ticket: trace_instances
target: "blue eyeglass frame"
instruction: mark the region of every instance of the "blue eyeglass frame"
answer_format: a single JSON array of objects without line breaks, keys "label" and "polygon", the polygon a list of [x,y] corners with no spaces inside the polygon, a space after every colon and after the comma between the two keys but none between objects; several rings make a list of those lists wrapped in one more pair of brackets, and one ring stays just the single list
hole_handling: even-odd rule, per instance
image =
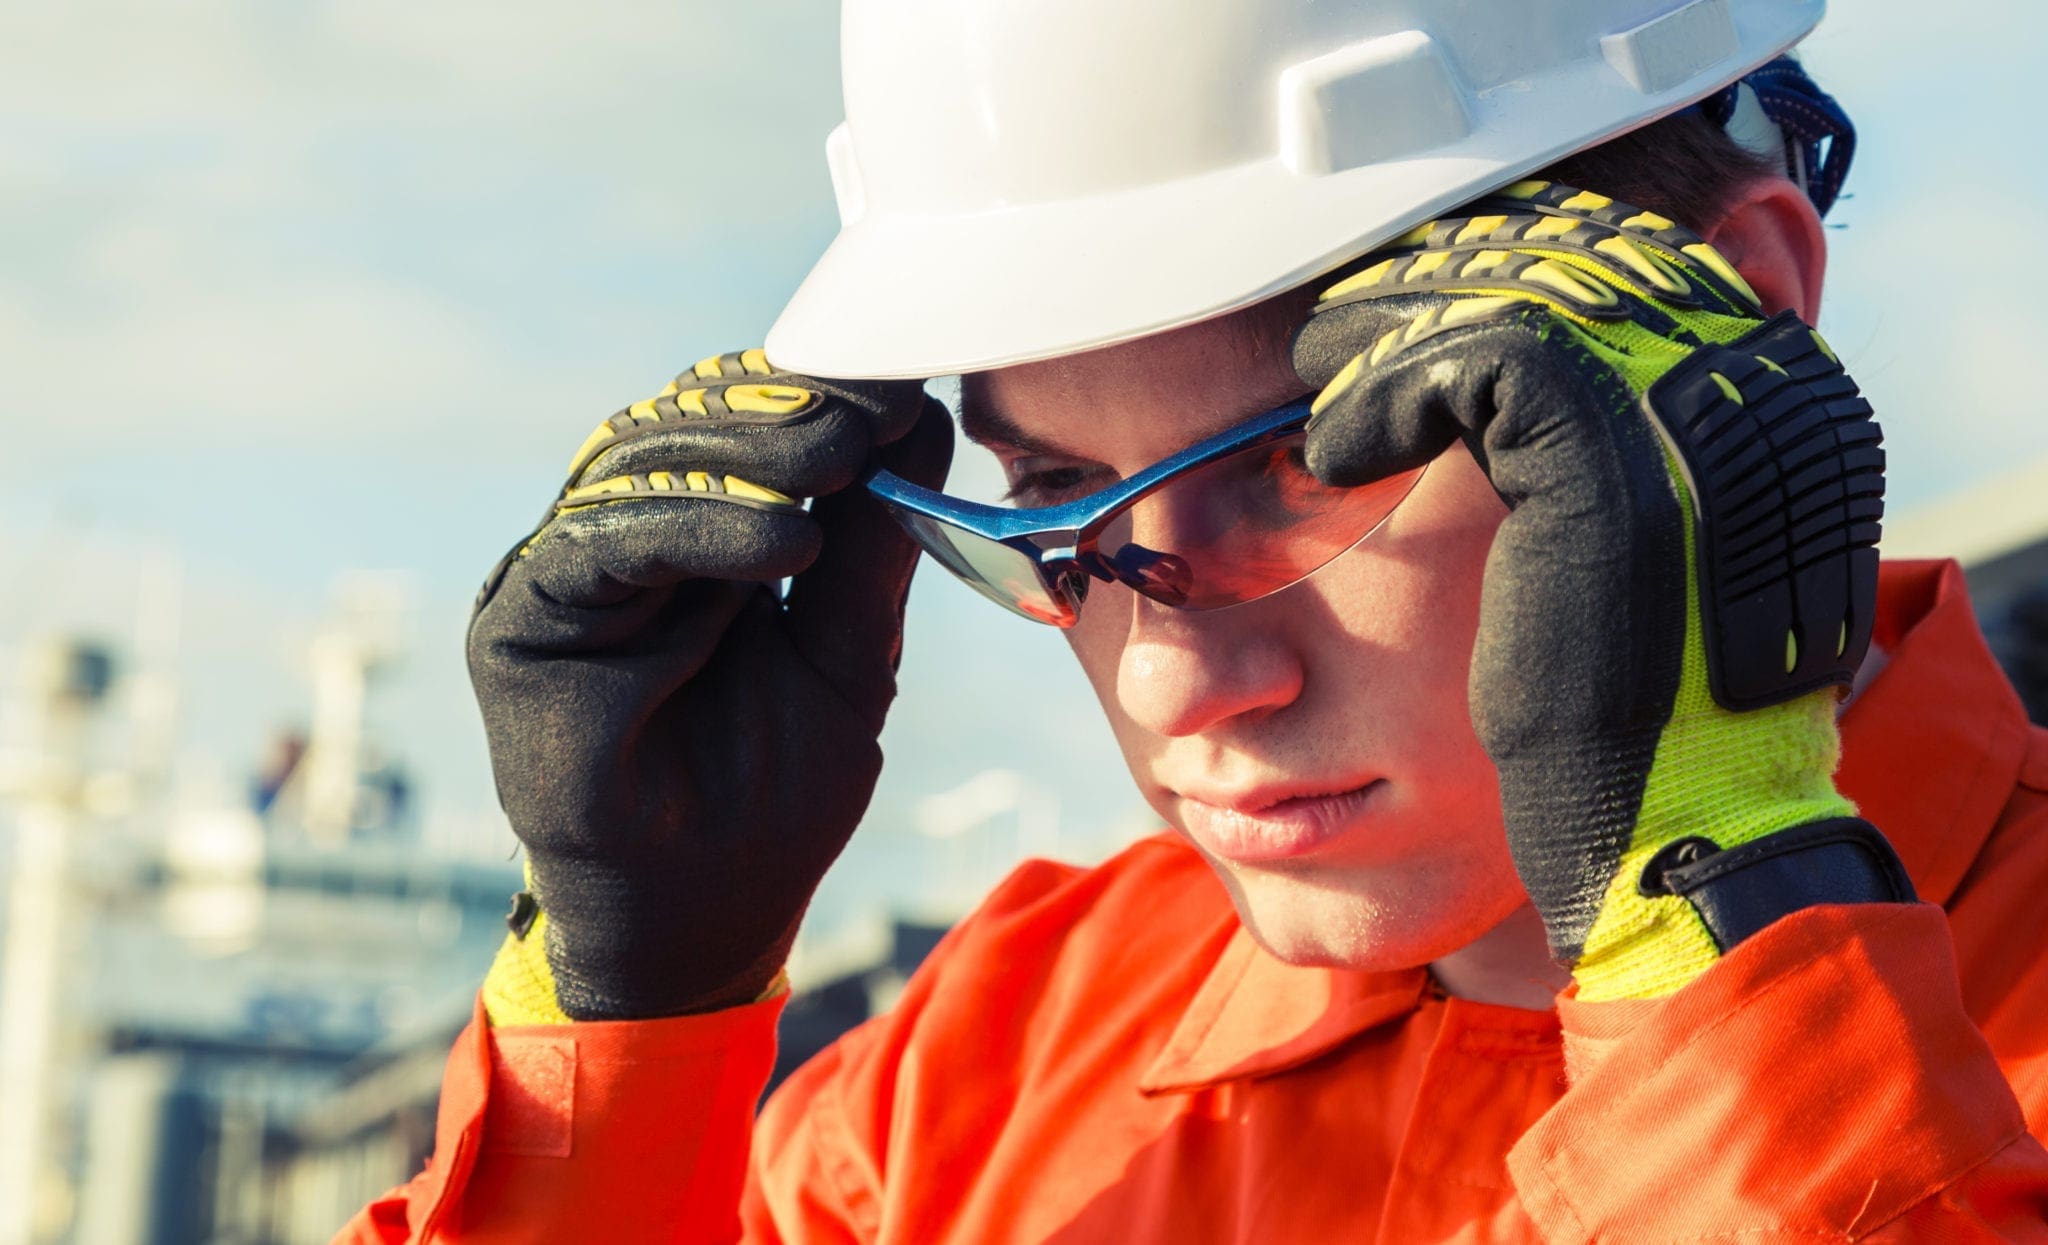
[{"label": "blue eyeglass frame", "polygon": [[874,468],[863,483],[869,492],[887,504],[1015,550],[1029,558],[1048,594],[1058,597],[1080,595],[1075,574],[1116,583],[1117,577],[1095,555],[1098,536],[1120,515],[1177,478],[1218,459],[1290,437],[1302,431],[1312,415],[1312,397],[1304,397],[1261,414],[1196,443],[1115,484],[1074,501],[1050,507],[1007,508],[962,500],[918,485],[884,469]]}]

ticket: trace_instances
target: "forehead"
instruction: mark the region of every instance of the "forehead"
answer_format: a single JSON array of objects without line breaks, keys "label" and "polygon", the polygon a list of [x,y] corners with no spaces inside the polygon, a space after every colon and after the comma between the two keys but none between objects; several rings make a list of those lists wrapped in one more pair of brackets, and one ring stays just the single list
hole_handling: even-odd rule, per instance
[{"label": "forehead", "polygon": [[1292,370],[1288,348],[1313,298],[1297,291],[1225,316],[1092,351],[962,377],[961,410],[963,432],[982,443],[1036,452],[1059,452],[1111,462],[1121,455],[1165,454],[1307,391]]}]

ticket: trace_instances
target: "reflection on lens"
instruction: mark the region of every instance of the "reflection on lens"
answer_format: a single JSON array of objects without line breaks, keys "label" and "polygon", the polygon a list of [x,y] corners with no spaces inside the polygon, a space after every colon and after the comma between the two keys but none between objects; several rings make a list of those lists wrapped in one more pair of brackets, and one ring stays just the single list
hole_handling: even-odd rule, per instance
[{"label": "reflection on lens", "polygon": [[1305,437],[1299,434],[1209,463],[1177,479],[1112,522],[1099,537],[1096,555],[1113,577],[1163,604],[1194,610],[1213,609],[1257,599],[1300,581],[1361,541],[1387,518],[1421,476],[1422,468],[1351,489],[1325,486],[1308,471],[1303,454]]},{"label": "reflection on lens", "polygon": [[1146,549],[1135,544],[1127,544],[1112,557],[1103,559],[1118,580],[1167,605],[1181,606],[1186,600],[1194,578],[1187,560],[1172,554]]},{"label": "reflection on lens", "polygon": [[978,592],[1001,605],[1030,619],[1062,627],[1071,626],[1076,617],[1074,607],[1064,598],[1048,591],[1039,575],[1034,559],[1026,553],[914,512],[892,507],[927,553]]}]

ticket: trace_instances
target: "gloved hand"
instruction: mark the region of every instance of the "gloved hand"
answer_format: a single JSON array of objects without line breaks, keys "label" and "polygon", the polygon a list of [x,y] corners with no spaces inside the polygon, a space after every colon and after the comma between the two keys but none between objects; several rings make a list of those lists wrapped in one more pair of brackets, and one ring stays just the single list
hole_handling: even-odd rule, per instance
[{"label": "gloved hand", "polygon": [[[840,383],[777,373],[759,350],[706,359],[662,391],[603,422],[576,453],[564,488],[540,526],[503,561],[482,589],[467,646],[502,804],[527,851],[529,891],[514,901],[513,932],[486,981],[485,1004],[495,1024],[657,1017],[750,1003],[775,984],[810,896],[860,820],[881,768],[877,737],[894,691],[903,609],[918,550],[883,509],[852,483],[876,449],[889,469],[935,486],[943,480],[953,441],[947,414],[916,382]],[[786,599],[773,586],[791,577]]]},{"label": "gloved hand", "polygon": [[1454,218],[1423,225],[1326,290],[1294,348],[1296,370],[1320,390],[1309,431],[1307,463],[1326,483],[1357,484],[1425,463],[1462,437],[1510,510],[1489,553],[1469,685],[1471,719],[1498,771],[1508,845],[1559,962],[1572,967],[1582,998],[1655,997],[1679,989],[1747,933],[1806,903],[1912,897],[1895,855],[1835,789],[1837,697],[1867,649],[1874,605],[1883,456],[1869,410],[1823,340],[1789,312],[1764,322],[1756,296],[1719,254],[1666,218],[1566,187],[1526,181]]}]

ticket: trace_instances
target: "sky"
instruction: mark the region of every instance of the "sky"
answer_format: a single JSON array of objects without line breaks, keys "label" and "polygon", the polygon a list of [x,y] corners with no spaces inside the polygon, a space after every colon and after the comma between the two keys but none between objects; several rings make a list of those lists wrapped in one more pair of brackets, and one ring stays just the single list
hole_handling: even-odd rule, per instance
[{"label": "sky", "polygon": [[[124,638],[144,617],[176,628],[188,759],[230,781],[254,764],[267,733],[305,715],[304,648],[343,571],[391,571],[411,587],[410,657],[376,702],[377,731],[411,762],[439,815],[488,818],[493,804],[482,737],[461,666],[461,634],[474,584],[551,498],[567,455],[591,425],[705,354],[755,344],[836,227],[822,140],[839,118],[836,5],[817,0],[484,3],[480,0],[89,0],[13,7],[0,21],[11,54],[0,82],[0,477],[0,649],[57,628]],[[2026,363],[2048,336],[2048,250],[2032,242],[2048,183],[2030,116],[2048,8],[2007,0],[1938,9],[1904,0],[1843,0],[1804,49],[1809,67],[1859,121],[1860,156],[1834,223],[1825,330],[1873,400],[1889,436],[1893,509],[1921,507],[2048,456],[2040,386]],[[914,595],[902,695],[885,739],[890,768],[846,873],[879,880],[932,851],[908,837],[923,799],[995,766],[1057,796],[1069,853],[1086,855],[1145,821],[1099,713],[1056,632],[1000,615],[941,575],[924,573]],[[991,863],[950,860],[964,877]]]}]

